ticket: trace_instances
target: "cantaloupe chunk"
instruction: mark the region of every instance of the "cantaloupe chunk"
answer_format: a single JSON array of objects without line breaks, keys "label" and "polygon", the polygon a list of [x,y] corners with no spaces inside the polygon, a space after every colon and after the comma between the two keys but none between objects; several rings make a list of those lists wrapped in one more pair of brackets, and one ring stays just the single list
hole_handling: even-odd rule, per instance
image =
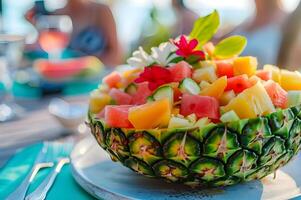
[{"label": "cantaloupe chunk", "polygon": [[223,93],[227,85],[227,78],[228,77],[224,76],[215,81],[210,85],[202,90],[201,91],[200,95],[207,96],[216,97],[214,98],[219,99]]},{"label": "cantaloupe chunk", "polygon": [[168,125],[171,115],[171,108],[169,100],[167,98],[152,102],[151,102],[138,106],[130,108],[129,113],[129,120],[136,129],[151,129],[159,127],[165,127]]}]

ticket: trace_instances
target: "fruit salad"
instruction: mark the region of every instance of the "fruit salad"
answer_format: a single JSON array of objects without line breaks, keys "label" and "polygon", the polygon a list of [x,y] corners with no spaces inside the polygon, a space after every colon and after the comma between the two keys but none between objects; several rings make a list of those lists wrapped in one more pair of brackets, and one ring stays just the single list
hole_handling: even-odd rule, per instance
[{"label": "fruit salad", "polygon": [[113,160],[120,162],[137,173],[166,180],[170,182],[178,182],[194,186],[224,186],[262,178],[284,165],[299,151],[301,142],[301,120],[299,119],[301,107],[301,73],[293,72],[271,65],[260,66],[257,58],[250,55],[241,55],[248,41],[242,36],[231,36],[215,44],[209,41],[217,30],[219,23],[219,16],[216,11],[209,15],[202,17],[195,22],[193,29],[189,35],[183,35],[152,48],[150,53],[145,52],[141,46],[127,61],[129,66],[126,70],[112,72],[104,78],[98,88],[91,93],[90,101],[89,122],[92,132],[101,147],[109,153]]}]

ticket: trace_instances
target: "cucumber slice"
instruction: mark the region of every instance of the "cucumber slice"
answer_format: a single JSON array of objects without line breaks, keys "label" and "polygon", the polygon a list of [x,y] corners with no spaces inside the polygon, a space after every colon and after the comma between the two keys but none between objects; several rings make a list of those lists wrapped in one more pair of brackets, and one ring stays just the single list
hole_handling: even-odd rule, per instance
[{"label": "cucumber slice", "polygon": [[301,104],[301,91],[295,90],[297,91],[288,91],[288,100],[287,104],[289,108],[290,107],[296,106]]},{"label": "cucumber slice", "polygon": [[137,85],[133,83],[129,84],[125,89],[125,92],[131,95],[135,94],[137,91]]},{"label": "cucumber slice", "polygon": [[193,80],[190,78],[187,78],[183,79],[180,83],[179,88],[182,93],[186,93],[193,94],[195,95],[200,93],[200,88],[198,84]]},{"label": "cucumber slice", "polygon": [[237,115],[232,109],[231,111],[224,113],[220,118],[221,121],[225,123],[227,122],[231,122],[240,120],[240,119]]},{"label": "cucumber slice", "polygon": [[171,86],[165,85],[166,86],[162,86],[155,90],[155,91],[152,95],[147,98],[148,101],[153,101],[160,100],[166,98],[168,98],[171,104],[169,105],[173,105],[174,94],[173,89]]}]

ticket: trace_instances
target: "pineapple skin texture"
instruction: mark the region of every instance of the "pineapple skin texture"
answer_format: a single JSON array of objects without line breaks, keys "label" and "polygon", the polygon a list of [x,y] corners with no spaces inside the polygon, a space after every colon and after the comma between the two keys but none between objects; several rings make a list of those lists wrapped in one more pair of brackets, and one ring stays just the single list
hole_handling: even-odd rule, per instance
[{"label": "pineapple skin texture", "polygon": [[[283,110],[279,110],[266,116],[249,119],[240,120],[235,122],[214,124],[210,123],[201,127],[189,128],[157,129],[150,129],[146,130],[113,128],[109,127],[91,112],[89,112],[88,121],[92,133],[100,146],[107,151],[113,161],[121,162],[125,166],[138,173],[148,177],[162,179],[168,182],[174,182],[184,184],[193,187],[214,187],[227,186],[262,178],[270,174],[290,161],[300,150],[301,138],[301,105]],[[246,108],[241,107],[242,110]]]}]

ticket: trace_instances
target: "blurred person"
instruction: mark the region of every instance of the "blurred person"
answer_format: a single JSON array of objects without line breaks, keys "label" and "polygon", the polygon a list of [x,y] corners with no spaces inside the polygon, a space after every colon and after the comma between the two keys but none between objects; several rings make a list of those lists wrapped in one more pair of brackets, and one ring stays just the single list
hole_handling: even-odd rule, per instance
[{"label": "blurred person", "polygon": [[[121,63],[122,59],[122,52],[119,43],[117,35],[116,26],[114,18],[110,9],[107,5],[97,3],[91,0],[69,0],[65,7],[48,14],[53,15],[67,15],[72,19],[73,29],[68,47],[67,49],[72,51],[77,52],[81,55],[92,55],[96,56],[107,66],[115,66]],[[36,24],[36,20],[39,14],[36,6],[28,11],[25,17],[28,21],[34,25]]]},{"label": "blurred person", "polygon": [[301,68],[301,56],[300,58],[301,52],[301,1],[300,1],[298,6],[294,12],[288,17],[287,22],[283,30],[283,35],[279,53],[278,56],[278,65],[284,68],[287,68],[291,70],[300,70]]},{"label": "blurred person", "polygon": [[176,23],[174,26],[172,35],[175,37],[181,34],[185,34],[188,35],[191,31],[193,27],[194,21],[198,19],[199,16],[191,10],[186,7],[184,3],[184,0],[172,0],[172,6],[175,12],[176,16]]},{"label": "blurred person", "polygon": [[239,34],[247,37],[248,41],[248,44],[243,54],[246,55],[252,55],[257,57],[259,62],[261,65],[268,64],[276,64],[282,36],[282,31],[284,23],[287,17],[287,13],[283,11],[283,6],[280,0],[255,0],[255,5],[256,9],[254,17],[248,21],[237,28],[234,32],[234,34]]}]

